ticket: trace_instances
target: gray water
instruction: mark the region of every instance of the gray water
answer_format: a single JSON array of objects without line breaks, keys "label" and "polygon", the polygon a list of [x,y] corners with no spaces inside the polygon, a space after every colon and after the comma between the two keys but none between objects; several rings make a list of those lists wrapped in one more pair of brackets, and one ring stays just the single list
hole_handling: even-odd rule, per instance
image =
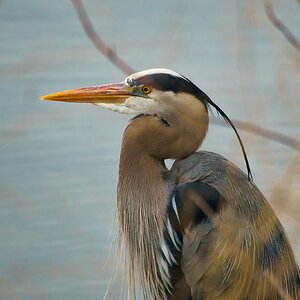
[{"label": "gray water", "polygon": [[[122,133],[129,117],[108,112],[95,106],[45,102],[38,100],[40,96],[54,91],[123,80],[124,75],[96,50],[85,35],[70,1],[6,0],[0,2],[0,241],[0,300],[65,299],[102,299],[113,273],[113,259],[115,248],[112,244],[118,162]],[[300,119],[299,86],[299,52],[293,49],[267,19],[260,1],[209,0],[197,1],[97,1],[86,1],[86,7],[97,30],[133,68],[138,70],[160,66],[171,68],[190,78],[212,97],[231,117],[251,122],[299,138]],[[267,196],[271,196],[273,189],[296,152],[288,147],[242,132],[257,184]],[[223,154],[244,169],[244,164],[235,136],[228,128],[211,126],[204,148]],[[275,1],[276,12],[299,37],[300,19],[300,5],[295,1]],[[299,218],[280,214],[290,236],[299,231]],[[121,292],[121,279],[118,275],[108,295],[108,299],[117,299]],[[292,238],[292,243],[299,259],[299,239]],[[299,177],[293,187],[293,193],[299,195]]]}]

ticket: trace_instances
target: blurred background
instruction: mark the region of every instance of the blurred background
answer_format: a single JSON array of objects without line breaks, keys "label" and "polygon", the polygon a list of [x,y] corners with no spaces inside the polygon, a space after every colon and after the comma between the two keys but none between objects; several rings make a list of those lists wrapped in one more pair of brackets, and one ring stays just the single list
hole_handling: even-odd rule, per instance
[{"label": "blurred background", "polygon": [[[0,2],[0,255],[0,300],[69,299],[103,299],[110,280],[114,276],[115,230],[113,224],[116,199],[118,163],[122,134],[129,117],[112,113],[91,105],[85,105],[43,102],[39,100],[39,96],[63,89],[121,81],[126,76],[95,48],[85,34],[71,1],[5,0]],[[90,0],[83,1],[96,30],[107,43],[136,70],[157,67],[171,68],[191,79],[213,99],[231,118],[241,120],[283,133],[296,139],[300,139],[300,51],[293,47],[269,20],[262,1],[230,0],[156,1],[118,0],[102,1]],[[300,259],[300,154],[289,146],[240,130],[251,164],[255,182],[272,204],[287,231],[299,263]],[[232,130],[227,127],[212,125],[203,148],[217,152],[227,157],[244,170],[244,161],[236,138]],[[277,0],[271,2],[278,17],[300,40],[300,4],[295,0]],[[117,275],[108,293],[107,299],[118,299],[122,289],[120,275]]]}]

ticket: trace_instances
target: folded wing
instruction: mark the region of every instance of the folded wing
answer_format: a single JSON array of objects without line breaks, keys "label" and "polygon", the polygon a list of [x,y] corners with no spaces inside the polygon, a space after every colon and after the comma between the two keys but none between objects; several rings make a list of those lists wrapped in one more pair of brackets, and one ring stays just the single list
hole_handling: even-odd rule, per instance
[{"label": "folded wing", "polygon": [[[168,239],[169,247],[177,261],[171,268],[170,274],[178,274],[172,277],[174,291],[169,299],[260,299],[300,299],[300,273],[284,230],[273,210],[255,184],[238,168],[221,156],[210,152],[200,151],[182,160],[175,162],[170,172],[172,182],[175,188],[169,202],[168,219],[174,232],[173,237]],[[179,295],[180,290],[185,292],[178,298],[173,295]]]}]

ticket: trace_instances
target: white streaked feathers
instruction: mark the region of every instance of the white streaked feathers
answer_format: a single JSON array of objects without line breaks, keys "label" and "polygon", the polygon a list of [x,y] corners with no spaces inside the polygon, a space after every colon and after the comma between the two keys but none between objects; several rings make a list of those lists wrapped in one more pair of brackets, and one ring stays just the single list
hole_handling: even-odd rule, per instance
[{"label": "white streaked feathers", "polygon": [[155,111],[155,102],[157,101],[151,98],[135,97],[129,97],[122,103],[115,104],[105,103],[95,103],[95,105],[106,108],[106,109],[124,114],[133,114],[148,113],[150,114]]},{"label": "white streaked feathers", "polygon": [[[172,286],[171,285],[170,278],[169,267],[171,267],[178,264],[178,263],[175,257],[170,248],[165,241],[164,241],[161,246],[162,255],[160,257],[158,264],[161,276],[161,278],[164,283],[165,288],[169,291]],[[170,222],[169,218],[167,218],[166,222],[166,226],[167,232],[166,232],[170,238],[170,240],[176,251],[180,251],[181,243],[178,237],[176,232],[174,231]],[[178,218],[178,213],[177,208],[174,197],[172,200],[172,206]]]},{"label": "white streaked feathers", "polygon": [[174,195],[172,198],[172,207],[177,217],[179,224],[180,224],[179,214],[178,213],[177,206]]},{"label": "white streaked feathers", "polygon": [[176,72],[169,69],[163,68],[151,68],[153,69],[149,69],[138,72],[130,75],[125,79],[125,84],[127,81],[128,80],[134,80],[141,77],[148,75],[158,74],[162,73],[163,74],[168,74],[177,77],[184,78],[184,77]]},{"label": "white streaked feathers", "polygon": [[124,105],[117,104],[103,103],[94,103],[94,105],[102,107],[111,111],[118,112],[124,114],[128,114],[135,113],[131,108]]},{"label": "white streaked feathers", "polygon": [[178,251],[180,250],[181,243],[180,242],[170,223],[170,221],[171,220],[167,219],[167,227],[168,233],[171,239],[173,244]]}]

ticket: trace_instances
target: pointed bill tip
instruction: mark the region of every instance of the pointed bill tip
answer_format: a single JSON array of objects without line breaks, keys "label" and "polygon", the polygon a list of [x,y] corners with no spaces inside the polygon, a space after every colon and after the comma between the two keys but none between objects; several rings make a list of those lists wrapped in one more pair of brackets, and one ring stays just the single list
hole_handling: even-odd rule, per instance
[{"label": "pointed bill tip", "polygon": [[55,98],[53,98],[53,94],[48,94],[46,95],[40,96],[39,99],[42,100],[46,100],[51,101],[51,100],[55,101]]},{"label": "pointed bill tip", "polygon": [[117,83],[115,84],[110,84],[99,86],[83,88],[76,89],[56,92],[54,93],[45,95],[40,97],[40,99],[50,101],[74,102],[81,103],[120,103],[124,102],[126,98],[130,97],[132,91],[123,83]]},{"label": "pointed bill tip", "polygon": [[73,102],[82,102],[79,100],[85,100],[85,102],[88,102],[89,99],[95,95],[91,95],[91,93],[87,93],[86,89],[73,89],[75,90],[71,90],[61,91],[57,92],[41,96],[40,99],[50,101],[54,101]]}]

